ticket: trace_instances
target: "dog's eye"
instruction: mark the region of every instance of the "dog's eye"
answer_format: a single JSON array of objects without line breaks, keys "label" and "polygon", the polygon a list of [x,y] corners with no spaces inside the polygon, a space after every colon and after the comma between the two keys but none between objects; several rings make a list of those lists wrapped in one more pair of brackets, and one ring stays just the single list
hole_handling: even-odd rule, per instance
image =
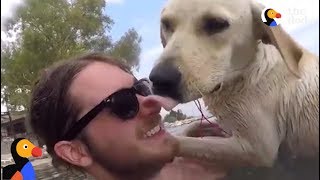
[{"label": "dog's eye", "polygon": [[203,28],[204,32],[208,34],[209,35],[213,34],[218,33],[229,27],[229,22],[225,20],[220,18],[206,17],[203,20]]},{"label": "dog's eye", "polygon": [[167,32],[173,32],[173,26],[168,19],[162,19],[161,22],[163,30]]}]

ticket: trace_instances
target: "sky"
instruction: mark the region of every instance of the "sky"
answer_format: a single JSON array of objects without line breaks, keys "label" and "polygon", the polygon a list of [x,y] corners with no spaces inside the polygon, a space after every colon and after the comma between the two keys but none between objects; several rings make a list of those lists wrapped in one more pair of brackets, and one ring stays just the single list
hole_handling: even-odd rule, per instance
[{"label": "sky", "polygon": [[[140,70],[134,74],[139,78],[148,76],[156,60],[162,52],[162,47],[160,41],[159,23],[160,21],[160,13],[166,2],[166,0],[106,0],[107,4],[106,13],[113,19],[115,23],[110,33],[114,40],[117,40],[131,27],[135,28],[142,37],[142,41],[141,45],[142,51],[140,57]],[[300,44],[319,56],[319,0],[308,0],[304,1],[298,0],[289,0],[285,1],[273,0],[258,1],[268,7],[272,7],[277,11],[281,13],[282,17],[280,22],[285,30]],[[1,38],[4,40],[11,40],[6,38],[2,31],[3,29],[3,23],[7,18],[12,16],[15,11],[15,7],[23,3],[23,0],[1,0]],[[181,105],[178,105],[175,110],[180,109],[187,115],[199,116],[200,114],[193,102]],[[164,109],[161,113],[163,115],[167,113]],[[201,107],[205,108],[203,103]],[[2,106],[0,111],[3,111]]]}]

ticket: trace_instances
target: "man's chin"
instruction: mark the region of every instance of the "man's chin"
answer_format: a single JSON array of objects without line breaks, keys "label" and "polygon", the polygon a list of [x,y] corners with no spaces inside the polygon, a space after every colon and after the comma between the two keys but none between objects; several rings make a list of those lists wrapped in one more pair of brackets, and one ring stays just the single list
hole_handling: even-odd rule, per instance
[{"label": "man's chin", "polygon": [[151,164],[153,164],[152,162],[156,162],[155,164],[163,164],[167,163],[172,162],[176,154],[177,150],[177,148],[167,147],[162,147],[162,149],[158,147],[156,147],[152,150],[149,149],[149,152],[147,152],[146,151],[145,156],[149,156],[148,160],[145,161],[150,161]]},{"label": "man's chin", "polygon": [[176,139],[165,139],[167,140],[159,144],[153,146],[145,147],[144,149],[144,153],[143,153],[146,159],[146,161],[155,162],[162,164],[172,162],[178,151],[178,143]]}]

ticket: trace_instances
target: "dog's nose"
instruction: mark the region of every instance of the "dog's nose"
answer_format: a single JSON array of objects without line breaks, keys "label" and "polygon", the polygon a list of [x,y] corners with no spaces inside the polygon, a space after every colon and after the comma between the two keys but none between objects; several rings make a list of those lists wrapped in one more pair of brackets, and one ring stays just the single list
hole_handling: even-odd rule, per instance
[{"label": "dog's nose", "polygon": [[170,87],[177,86],[179,83],[181,79],[181,74],[174,66],[167,64],[163,63],[158,65],[151,71],[149,78],[152,82],[154,86],[165,87]]},{"label": "dog's nose", "polygon": [[161,63],[154,67],[151,72],[149,76],[149,78],[152,82],[153,86],[153,90],[155,94],[164,95],[177,99],[178,97],[178,89],[181,79],[181,73],[173,65],[165,63]]}]

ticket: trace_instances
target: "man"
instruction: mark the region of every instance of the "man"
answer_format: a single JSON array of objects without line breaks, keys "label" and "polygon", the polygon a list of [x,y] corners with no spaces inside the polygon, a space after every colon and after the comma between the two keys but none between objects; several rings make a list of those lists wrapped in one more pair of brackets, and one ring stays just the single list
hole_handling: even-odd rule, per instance
[{"label": "man", "polygon": [[85,56],[62,62],[44,71],[34,88],[32,94],[30,112],[30,122],[34,131],[45,143],[50,154],[55,162],[85,171],[97,179],[175,179],[180,178],[185,179],[184,174],[190,177],[198,171],[190,172],[191,169],[196,169],[203,175],[212,178],[201,164],[177,159],[174,164],[169,163],[173,160],[178,147],[176,139],[165,131],[161,123],[161,117],[159,113],[161,109],[160,103],[149,96],[150,92],[144,81],[137,81],[126,66],[118,60],[110,58],[97,54],[90,54]]}]

